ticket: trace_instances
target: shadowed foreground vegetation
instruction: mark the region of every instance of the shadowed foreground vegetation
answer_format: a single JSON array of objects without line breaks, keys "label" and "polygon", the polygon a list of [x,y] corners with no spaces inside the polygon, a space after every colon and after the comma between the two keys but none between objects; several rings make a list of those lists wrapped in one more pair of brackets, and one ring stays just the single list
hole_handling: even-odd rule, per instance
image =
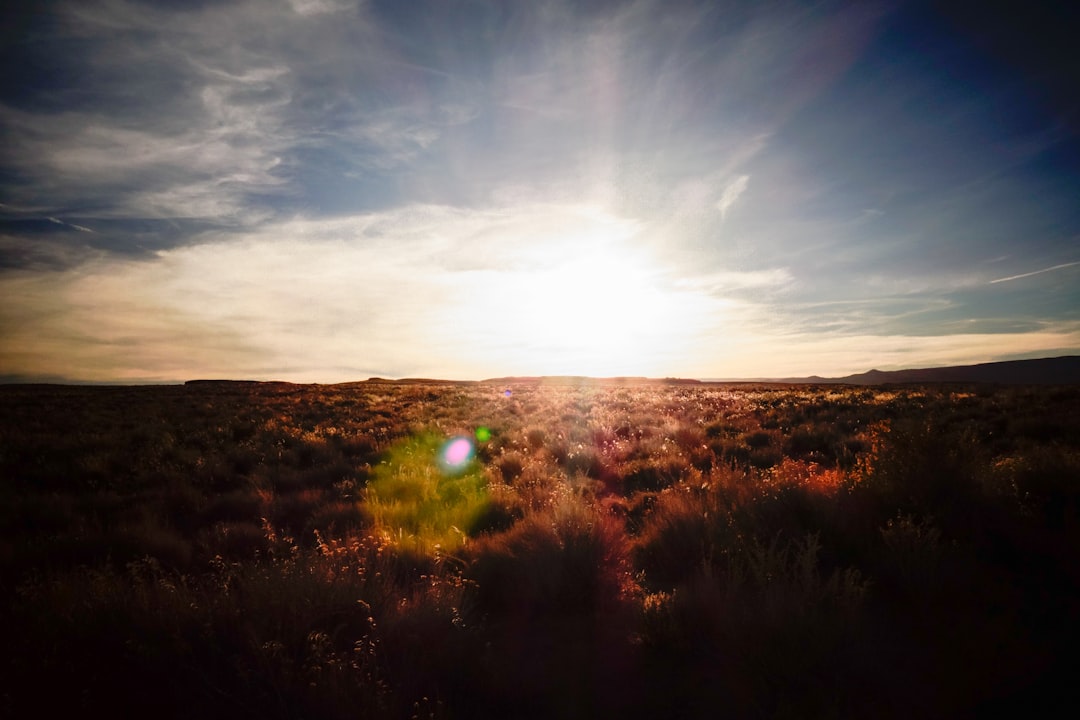
[{"label": "shadowed foreground vegetation", "polygon": [[[0,683],[0,714],[6,717],[82,715],[212,718],[971,717],[993,711],[1042,715],[1070,697],[1069,657],[1076,655],[1080,606],[1080,388],[908,387],[878,388],[615,384],[509,385],[368,382],[334,386],[222,383],[135,388],[0,386],[0,586],[5,654]],[[452,466],[440,460],[444,441],[472,437],[476,454]]]}]

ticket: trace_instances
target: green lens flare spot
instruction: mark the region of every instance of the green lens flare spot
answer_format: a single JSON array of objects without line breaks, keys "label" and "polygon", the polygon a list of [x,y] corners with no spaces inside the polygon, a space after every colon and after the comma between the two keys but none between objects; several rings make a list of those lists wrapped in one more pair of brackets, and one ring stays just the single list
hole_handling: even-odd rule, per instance
[{"label": "green lens flare spot", "polygon": [[452,552],[466,543],[474,527],[486,513],[490,504],[483,464],[476,459],[473,440],[466,436],[445,437],[428,431],[396,442],[387,452],[384,461],[373,468],[364,495],[365,506],[383,535],[398,545],[425,553]]}]

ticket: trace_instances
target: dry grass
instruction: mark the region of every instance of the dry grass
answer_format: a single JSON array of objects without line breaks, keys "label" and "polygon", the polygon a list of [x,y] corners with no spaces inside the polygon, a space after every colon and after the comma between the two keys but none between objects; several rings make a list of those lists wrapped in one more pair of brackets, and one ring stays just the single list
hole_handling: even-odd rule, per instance
[{"label": "dry grass", "polygon": [[[502,386],[360,383],[338,386],[212,384],[157,388],[0,387],[0,574],[9,638],[0,709],[4,715],[95,713],[184,717],[548,717],[973,715],[993,706],[1032,711],[1067,692],[1065,659],[1077,641],[1076,567],[1080,567],[1080,397],[1075,389],[896,388],[870,389],[576,384]],[[475,458],[453,473],[438,463],[438,447],[452,436],[477,437]],[[65,693],[32,693],[39,677],[63,678]]]}]

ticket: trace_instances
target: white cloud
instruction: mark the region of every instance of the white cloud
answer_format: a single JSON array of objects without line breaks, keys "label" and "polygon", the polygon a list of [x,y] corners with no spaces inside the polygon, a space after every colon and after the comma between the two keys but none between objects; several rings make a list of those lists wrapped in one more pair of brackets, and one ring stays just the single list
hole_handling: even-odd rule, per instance
[{"label": "white cloud", "polygon": [[[435,206],[414,206],[396,211],[324,220],[298,218],[236,235],[205,235],[200,243],[161,252],[149,260],[97,259],[65,272],[0,275],[0,289],[8,299],[0,318],[7,335],[0,362],[5,372],[55,375],[78,379],[177,380],[203,376],[267,377],[326,382],[379,373],[469,377],[501,374],[509,364],[525,371],[551,370],[558,348],[570,351],[561,360],[601,374],[628,338],[666,337],[686,330],[688,300],[698,296],[691,292],[666,293],[657,267],[633,244],[636,223],[589,206],[541,204],[471,211]],[[617,366],[629,374],[656,362],[645,353],[618,353]],[[674,297],[681,303],[673,315],[653,319]],[[654,353],[674,352],[676,344],[657,342]]]},{"label": "white cloud", "polygon": [[720,200],[717,205],[721,213],[722,219],[725,219],[729,211],[746,190],[748,186],[749,179],[749,175],[740,175],[729,182],[724,189]]}]

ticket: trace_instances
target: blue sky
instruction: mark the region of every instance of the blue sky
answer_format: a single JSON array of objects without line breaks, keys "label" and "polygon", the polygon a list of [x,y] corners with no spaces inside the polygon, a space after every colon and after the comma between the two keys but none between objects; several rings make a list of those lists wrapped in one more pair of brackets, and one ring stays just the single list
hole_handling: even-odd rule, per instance
[{"label": "blue sky", "polygon": [[354,0],[260,0],[256,2],[79,1],[17,4],[3,11],[0,102],[0,379],[164,383],[203,376],[333,382],[377,376],[475,379],[514,374],[648,375],[711,378],[822,375],[1080,353],[1080,106],[1068,35],[1078,13],[1049,4],[1000,13],[963,3],[535,2],[358,2]]}]

